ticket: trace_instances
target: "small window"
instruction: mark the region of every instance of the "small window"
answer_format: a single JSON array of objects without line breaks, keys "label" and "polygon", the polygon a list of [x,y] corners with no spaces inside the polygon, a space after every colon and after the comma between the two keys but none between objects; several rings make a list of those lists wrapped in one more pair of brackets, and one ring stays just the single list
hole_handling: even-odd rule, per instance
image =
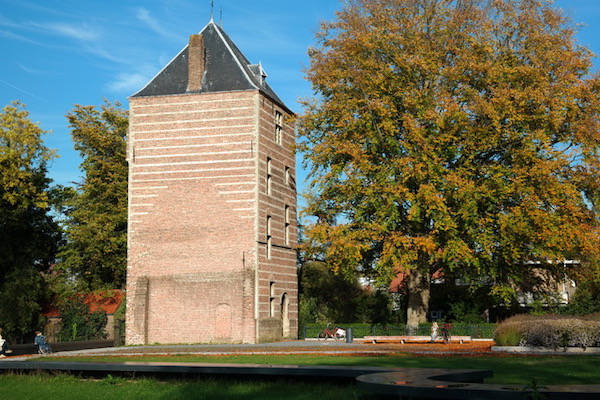
[{"label": "small window", "polygon": [[275,111],[275,142],[280,145],[282,144],[282,125],[283,119],[282,115],[279,111]]},{"label": "small window", "polygon": [[266,232],[267,246],[267,258],[270,259],[271,257],[272,242],[271,221],[271,216],[267,216]]},{"label": "small window", "polygon": [[276,307],[275,298],[275,282],[271,281],[269,283],[269,316],[272,317],[275,315],[275,305]]},{"label": "small window", "polygon": [[285,184],[288,185],[290,184],[290,168],[286,166],[285,169]]},{"label": "small window", "polygon": [[284,211],[285,217],[285,224],[284,235],[285,245],[289,246],[290,240],[290,207],[287,205],[285,205],[285,213]]},{"label": "small window", "polygon": [[270,195],[272,194],[272,165],[271,158],[267,158],[267,175],[266,186],[267,194]]}]

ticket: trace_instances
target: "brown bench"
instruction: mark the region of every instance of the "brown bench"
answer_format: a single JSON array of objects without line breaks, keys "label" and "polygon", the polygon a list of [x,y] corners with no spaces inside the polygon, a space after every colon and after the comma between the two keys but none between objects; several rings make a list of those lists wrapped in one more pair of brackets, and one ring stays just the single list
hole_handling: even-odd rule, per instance
[{"label": "brown bench", "polygon": [[[398,342],[403,344],[408,343],[428,343],[432,340],[430,336],[365,336],[363,340],[374,344],[379,343],[398,343]],[[468,342],[472,342],[472,336],[450,336],[450,342],[457,342],[461,344]],[[444,341],[442,337],[438,336],[435,341],[437,343],[443,343]]]}]

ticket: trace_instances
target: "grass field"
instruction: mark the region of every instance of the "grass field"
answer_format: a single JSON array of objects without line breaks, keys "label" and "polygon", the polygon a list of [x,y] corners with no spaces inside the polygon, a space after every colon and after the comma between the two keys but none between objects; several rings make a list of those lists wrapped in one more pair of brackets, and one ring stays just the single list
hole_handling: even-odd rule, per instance
[{"label": "grass field", "polygon": [[313,384],[283,381],[267,382],[241,382],[217,379],[205,379],[197,381],[160,381],[152,379],[141,379],[129,380],[121,378],[108,377],[103,379],[83,379],[66,375],[51,376],[46,374],[30,375],[0,375],[0,400],[56,399],[67,400],[84,400],[91,399],[114,400],[187,400],[191,399],[220,400],[231,399],[248,400],[252,399],[277,400],[283,399],[302,400],[359,399],[355,385]]},{"label": "grass field", "polygon": [[46,361],[55,360],[89,362],[113,362],[136,361],[226,363],[285,364],[320,365],[367,366],[394,367],[435,368],[487,369],[494,371],[494,376],[485,382],[490,383],[515,384],[530,384],[534,378],[541,384],[600,384],[600,356],[477,356],[427,357],[403,354],[379,356],[336,356],[314,355],[246,355],[224,356],[196,356],[190,355],[127,357],[49,357],[41,359]]}]

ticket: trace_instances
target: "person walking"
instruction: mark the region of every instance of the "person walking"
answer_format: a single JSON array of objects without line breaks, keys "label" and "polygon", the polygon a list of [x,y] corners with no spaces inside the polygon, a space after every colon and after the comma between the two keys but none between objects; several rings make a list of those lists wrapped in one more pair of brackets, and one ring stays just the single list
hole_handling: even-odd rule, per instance
[{"label": "person walking", "polygon": [[431,329],[431,338],[430,342],[433,343],[436,341],[438,334],[438,324],[435,320],[432,324]]},{"label": "person walking", "polygon": [[11,352],[8,350],[8,346],[6,341],[2,336],[2,330],[0,327],[0,358],[4,358],[6,357],[6,353]]},{"label": "person walking", "polygon": [[442,336],[445,344],[448,344],[451,340],[451,335],[450,337],[452,326],[452,324],[448,322],[444,322],[441,328],[441,330]]}]

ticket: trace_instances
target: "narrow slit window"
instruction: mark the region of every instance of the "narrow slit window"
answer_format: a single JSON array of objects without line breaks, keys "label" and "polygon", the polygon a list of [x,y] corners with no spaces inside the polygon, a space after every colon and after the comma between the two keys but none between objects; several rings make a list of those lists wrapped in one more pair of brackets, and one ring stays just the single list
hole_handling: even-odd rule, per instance
[{"label": "narrow slit window", "polygon": [[285,213],[285,220],[284,235],[285,245],[289,246],[290,242],[290,208],[287,204],[285,207],[284,215]]},{"label": "narrow slit window", "polygon": [[271,281],[269,283],[269,316],[272,317],[275,315],[275,282]]},{"label": "narrow slit window", "polygon": [[272,246],[272,242],[271,221],[271,216],[267,216],[266,230],[267,252],[267,258],[269,259],[271,258]]},{"label": "narrow slit window", "polygon": [[271,195],[272,193],[272,163],[271,158],[267,158],[267,172],[266,187],[267,195]]},{"label": "narrow slit window", "polygon": [[275,142],[280,145],[282,144],[282,125],[283,119],[282,115],[279,111],[275,111]]}]

